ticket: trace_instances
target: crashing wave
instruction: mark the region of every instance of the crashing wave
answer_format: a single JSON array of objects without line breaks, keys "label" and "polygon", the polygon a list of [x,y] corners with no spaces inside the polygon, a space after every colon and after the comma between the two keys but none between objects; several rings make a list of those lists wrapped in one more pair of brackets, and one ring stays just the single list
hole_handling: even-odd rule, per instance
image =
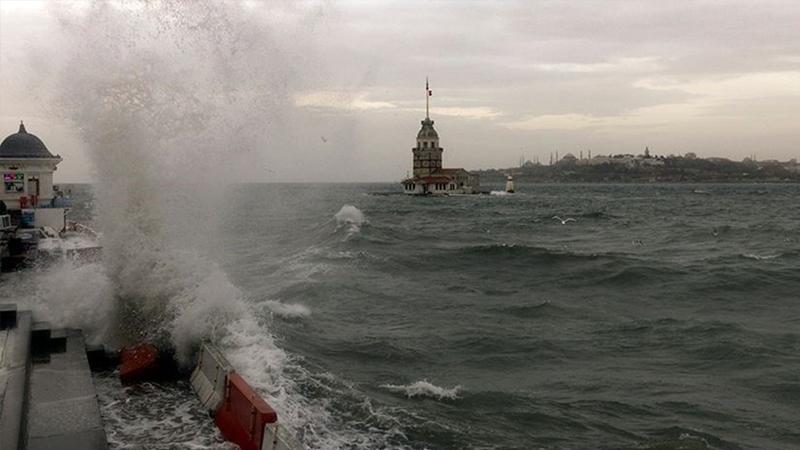
[{"label": "crashing wave", "polygon": [[349,233],[358,233],[364,224],[368,223],[362,211],[353,205],[345,204],[334,216],[338,228],[346,227]]},{"label": "crashing wave", "polygon": [[303,318],[311,316],[311,309],[304,305],[296,303],[284,303],[271,300],[264,302],[264,305],[274,314],[281,317],[290,319],[295,318]]},{"label": "crashing wave", "polygon": [[[63,45],[35,50],[40,59],[62,61],[47,68],[57,90],[46,103],[58,105],[56,121],[79,124],[79,133],[97,178],[94,188],[96,223],[103,232],[103,264],[65,270],[55,280],[63,285],[43,284],[38,297],[60,300],[47,314],[55,323],[85,328],[93,341],[123,345],[144,340],[175,351],[180,363],[190,368],[198,344],[205,339],[218,343],[233,366],[281,413],[281,421],[311,448],[354,448],[354,443],[369,442],[368,448],[384,448],[382,431],[365,431],[333,418],[324,400],[306,396],[298,385],[309,379],[298,359],[279,345],[263,319],[262,310],[237,287],[214,258],[221,250],[218,237],[224,230],[225,195],[237,176],[208,176],[224,169],[230,175],[259,165],[256,149],[277,147],[283,128],[264,126],[276,118],[290,92],[286,88],[284,67],[290,66],[280,46],[252,47],[247,43],[256,40],[271,41],[273,31],[237,3],[167,0],[150,4],[133,16],[99,1],[78,14],[53,5],[61,27]],[[345,205],[336,220],[356,232],[366,221],[356,207]],[[308,315],[301,305],[272,305],[273,312],[280,315]]]},{"label": "crashing wave", "polygon": [[116,328],[114,321],[116,305],[114,299],[114,286],[106,275],[105,267],[99,263],[84,264],[70,259],[66,259],[49,266],[44,270],[24,271],[2,275],[4,287],[0,292],[0,303],[16,303],[19,309],[30,309],[36,311],[37,320],[47,321],[57,328],[67,327],[81,328],[89,344],[100,344],[112,337]]},{"label": "crashing wave", "polygon": [[435,385],[426,380],[422,380],[406,385],[400,385],[386,384],[379,386],[392,392],[401,393],[409,398],[422,397],[434,398],[438,400],[453,400],[458,399],[462,389],[460,385],[450,388],[444,388]]},{"label": "crashing wave", "polygon": [[777,258],[781,256],[781,254],[767,255],[745,254],[740,255],[745,258],[756,260],[767,260]]}]

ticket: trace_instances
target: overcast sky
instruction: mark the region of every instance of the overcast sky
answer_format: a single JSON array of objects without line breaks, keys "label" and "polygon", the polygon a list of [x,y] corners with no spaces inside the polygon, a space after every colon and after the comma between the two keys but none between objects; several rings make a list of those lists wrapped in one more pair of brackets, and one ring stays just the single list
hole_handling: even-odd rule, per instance
[{"label": "overcast sky", "polygon": [[[276,135],[276,120],[292,130],[265,144],[243,150],[253,163],[238,168],[242,179],[257,181],[398,181],[410,170],[411,150],[425,110],[424,83],[428,75],[433,92],[431,114],[439,132],[446,166],[471,169],[514,166],[522,155],[547,161],[551,152],[641,153],[646,145],[656,154],[696,152],[700,156],[722,156],[738,160],[753,153],[760,159],[800,158],[800,1],[530,1],[514,2],[430,2],[426,1],[277,3],[247,1],[225,3],[270,30],[270,55],[280,55],[281,76],[270,78],[286,98],[265,129]],[[53,75],[45,60],[30,58],[31,49],[56,48],[61,40],[53,4],[0,0],[0,135],[15,133],[20,119],[55,152],[65,157],[57,176],[63,182],[91,180],[93,168],[75,125],[55,120],[41,97],[29,92],[31,79]],[[117,6],[121,14],[137,14],[136,8]],[[78,16],[87,7],[79,1],[74,8]],[[47,82],[37,80],[41,89],[49,89]]]}]

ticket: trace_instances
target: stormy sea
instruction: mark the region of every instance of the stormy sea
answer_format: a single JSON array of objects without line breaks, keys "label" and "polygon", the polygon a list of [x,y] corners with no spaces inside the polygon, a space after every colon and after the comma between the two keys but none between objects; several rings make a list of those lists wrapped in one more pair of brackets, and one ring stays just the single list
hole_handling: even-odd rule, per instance
[{"label": "stormy sea", "polygon": [[[707,185],[517,185],[518,193],[424,198],[404,196],[396,184],[243,184],[226,189],[214,242],[200,264],[190,258],[151,269],[170,270],[162,282],[199,270],[193,294],[229,316],[216,326],[190,303],[170,325],[173,343],[200,339],[188,329],[215,326],[227,329],[215,336],[233,363],[277,408],[280,416],[308,447],[319,449],[559,449],[563,448],[640,449],[791,449],[800,446],[800,357],[800,202],[800,185]],[[122,388],[111,372],[94,376],[110,442],[114,448],[226,448],[185,383]],[[50,307],[54,320],[81,324],[74,316],[92,310],[84,325],[102,342],[119,340],[119,332],[108,332],[90,315],[105,315],[120,325],[133,317],[102,264],[78,265],[67,262],[4,279],[18,294],[35,279],[40,286],[28,301],[35,303],[62,301],[70,308]],[[76,217],[92,218],[91,188],[75,185]]]}]

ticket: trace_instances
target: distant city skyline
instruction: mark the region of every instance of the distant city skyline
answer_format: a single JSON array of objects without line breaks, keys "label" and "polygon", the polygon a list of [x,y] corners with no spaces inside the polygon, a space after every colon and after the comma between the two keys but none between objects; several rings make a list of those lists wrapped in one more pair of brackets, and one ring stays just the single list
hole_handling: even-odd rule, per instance
[{"label": "distant city skyline", "polygon": [[[409,161],[420,121],[425,117],[425,79],[430,78],[431,112],[449,165],[471,169],[512,167],[521,156],[547,164],[550,153],[639,154],[647,146],[654,155],[695,153],[701,157],[779,159],[800,158],[800,32],[800,1],[733,1],[725,2],[676,1],[665,4],[632,1],[576,2],[316,2],[275,4],[250,1],[225,3],[233,16],[268,29],[272,41],[255,40],[247,44],[281,66],[275,95],[285,97],[280,110],[265,120],[264,138],[246,152],[252,163],[237,166],[238,179],[249,181],[400,181],[411,168]],[[77,131],[80,125],[58,120],[52,113],[49,92],[60,88],[53,80],[73,49],[62,46],[57,19],[65,14],[81,17],[93,2],[53,3],[3,0],[0,11],[0,139],[15,132],[21,121],[64,159],[55,177],[61,182],[90,181],[92,164]],[[120,15],[141,13],[137,2],[110,2]]]}]

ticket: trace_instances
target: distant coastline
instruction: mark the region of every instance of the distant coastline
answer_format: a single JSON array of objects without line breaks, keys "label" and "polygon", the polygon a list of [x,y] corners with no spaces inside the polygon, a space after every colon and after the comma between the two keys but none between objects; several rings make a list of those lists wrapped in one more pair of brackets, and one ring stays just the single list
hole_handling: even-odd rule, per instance
[{"label": "distant coastline", "polygon": [[570,154],[547,165],[525,160],[520,166],[501,169],[486,169],[473,171],[485,182],[496,183],[505,181],[508,175],[512,175],[517,182],[546,182],[559,183],[577,182],[600,183],[674,183],[689,182],[705,183],[752,182],[800,182],[800,165],[795,158],[788,161],[766,160],[760,162],[750,157],[738,162],[723,158],[699,158],[691,153],[681,156],[650,156],[648,151],[641,155],[624,154],[583,158],[578,158]]}]

